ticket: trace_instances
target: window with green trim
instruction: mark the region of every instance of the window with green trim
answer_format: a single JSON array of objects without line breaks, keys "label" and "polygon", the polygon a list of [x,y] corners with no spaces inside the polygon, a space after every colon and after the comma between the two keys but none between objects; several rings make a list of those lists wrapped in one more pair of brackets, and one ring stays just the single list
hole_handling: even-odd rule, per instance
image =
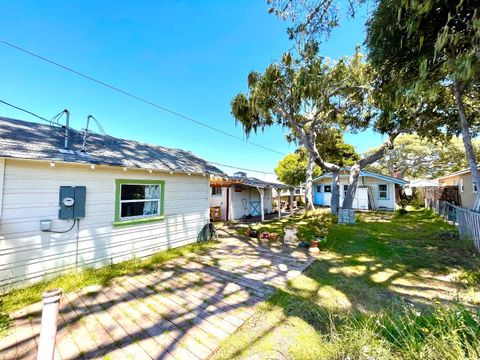
[{"label": "window with green trim", "polygon": [[159,217],[163,215],[164,189],[164,181],[148,180],[140,180],[120,179],[116,181],[116,201],[115,222],[135,220],[139,220]]}]

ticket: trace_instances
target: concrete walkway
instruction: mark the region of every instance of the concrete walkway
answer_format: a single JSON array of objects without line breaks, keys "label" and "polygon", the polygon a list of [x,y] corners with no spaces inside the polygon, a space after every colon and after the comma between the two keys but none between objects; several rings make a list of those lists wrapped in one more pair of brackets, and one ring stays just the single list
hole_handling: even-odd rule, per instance
[{"label": "concrete walkway", "polygon": [[[206,359],[217,349],[221,341],[234,332],[255,310],[256,305],[265,300],[276,288],[285,286],[287,280],[299,275],[313,260],[305,251],[266,241],[236,236],[220,231],[220,242],[203,255],[194,255],[169,261],[158,270],[119,278],[109,287],[92,286],[73,293],[64,294],[62,301],[55,359],[90,359],[94,358],[113,359]],[[37,303],[18,311],[12,315],[14,325],[8,336],[0,339],[0,359],[35,359],[41,318],[41,304]]]}]

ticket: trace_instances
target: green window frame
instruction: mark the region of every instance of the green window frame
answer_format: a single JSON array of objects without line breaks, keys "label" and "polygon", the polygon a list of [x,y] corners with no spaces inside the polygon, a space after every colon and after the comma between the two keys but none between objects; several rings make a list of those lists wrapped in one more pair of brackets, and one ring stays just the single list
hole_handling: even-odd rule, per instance
[{"label": "green window frame", "polygon": [[[161,180],[150,180],[128,179],[115,179],[115,216],[113,226],[122,226],[127,225],[140,224],[148,222],[157,221],[164,219],[164,207],[165,181]],[[127,201],[121,199],[121,193],[122,185],[158,185],[159,187],[160,198],[158,201],[158,213],[153,215],[135,216],[137,217],[123,218],[121,216],[121,205]]]}]

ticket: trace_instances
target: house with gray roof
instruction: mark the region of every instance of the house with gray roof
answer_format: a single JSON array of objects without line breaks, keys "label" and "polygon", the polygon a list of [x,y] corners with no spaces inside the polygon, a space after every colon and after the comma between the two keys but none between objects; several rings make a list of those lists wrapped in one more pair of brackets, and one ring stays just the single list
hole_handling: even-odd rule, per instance
[{"label": "house with gray roof", "polygon": [[222,171],[188,151],[117,138],[73,129],[55,124],[47,125],[0,117],[0,270],[0,289],[42,279],[76,267],[97,267],[137,257],[144,257],[159,251],[195,242],[205,225],[209,222],[210,176],[226,176]]}]

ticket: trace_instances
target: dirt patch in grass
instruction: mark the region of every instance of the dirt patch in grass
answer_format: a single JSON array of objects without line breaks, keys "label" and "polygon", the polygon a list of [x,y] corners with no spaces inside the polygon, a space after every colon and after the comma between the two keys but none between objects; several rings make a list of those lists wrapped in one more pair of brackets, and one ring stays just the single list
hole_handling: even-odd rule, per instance
[{"label": "dirt patch in grass", "polygon": [[[427,359],[440,358],[445,359],[478,358],[480,354],[480,289],[476,276],[480,263],[471,242],[461,242],[454,227],[429,211],[413,211],[403,216],[391,213],[362,213],[358,215],[358,223],[354,225],[337,224],[329,226],[327,248],[304,274],[290,282],[287,289],[279,290],[232,336],[224,342],[214,359],[280,358],[289,359]],[[312,218],[299,216],[286,222],[261,225],[260,229],[283,229],[285,223],[305,223],[308,228]],[[305,229],[302,234],[317,232]]]}]

